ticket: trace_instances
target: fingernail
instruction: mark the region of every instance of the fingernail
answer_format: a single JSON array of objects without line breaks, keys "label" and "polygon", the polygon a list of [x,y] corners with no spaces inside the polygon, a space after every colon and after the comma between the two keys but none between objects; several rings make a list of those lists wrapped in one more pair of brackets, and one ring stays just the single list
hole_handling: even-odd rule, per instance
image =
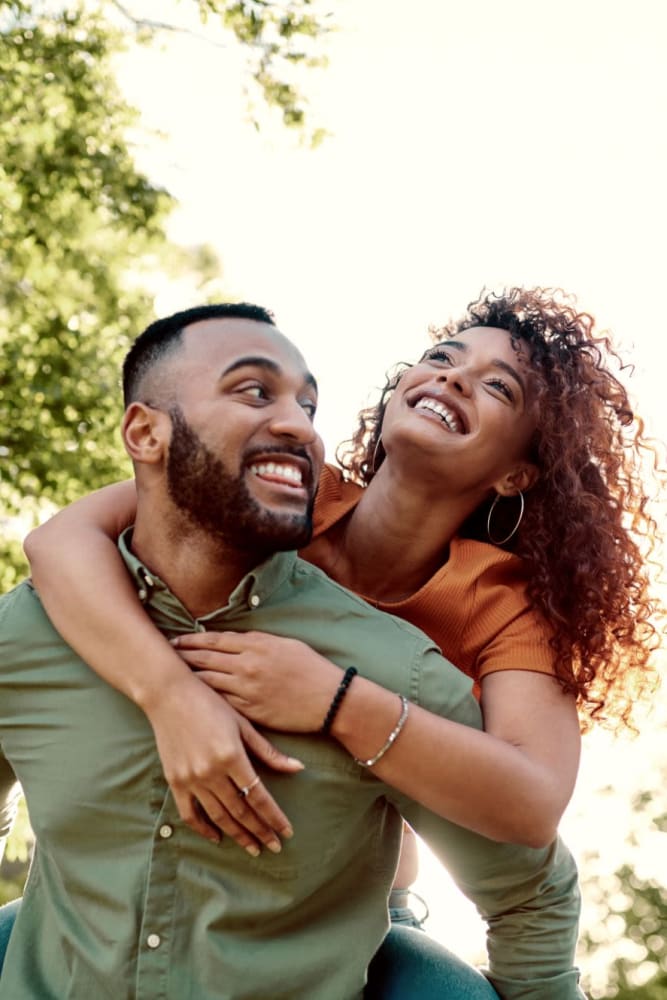
[{"label": "fingernail", "polygon": [[280,830],[281,836],[285,838],[285,839],[289,839],[293,837],[294,831],[292,827],[288,825]]},{"label": "fingernail", "polygon": [[252,844],[245,847],[246,851],[253,857],[257,858],[260,854],[260,849],[256,845]]},{"label": "fingernail", "polygon": [[305,766],[302,761],[299,760],[295,758],[289,757],[288,760],[291,766],[298,766],[299,769],[304,769]]},{"label": "fingernail", "polygon": [[282,846],[278,840],[270,840],[266,845],[272,853],[277,854],[281,852]]},{"label": "fingernail", "polygon": [[223,838],[212,835],[207,838],[211,841],[211,842],[217,845],[221,843]]}]

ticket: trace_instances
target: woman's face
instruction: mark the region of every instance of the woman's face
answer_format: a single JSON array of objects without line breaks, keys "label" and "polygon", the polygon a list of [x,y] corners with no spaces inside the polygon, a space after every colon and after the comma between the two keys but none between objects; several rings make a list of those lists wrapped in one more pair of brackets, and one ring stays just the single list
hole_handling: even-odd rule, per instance
[{"label": "woman's face", "polygon": [[496,328],[474,327],[432,346],[417,364],[403,374],[386,408],[382,429],[383,446],[390,461],[408,464],[421,477],[447,483],[455,489],[486,491],[521,463],[527,463],[529,445],[536,426],[532,403],[532,381],[527,355],[523,349],[514,350],[508,332]]}]

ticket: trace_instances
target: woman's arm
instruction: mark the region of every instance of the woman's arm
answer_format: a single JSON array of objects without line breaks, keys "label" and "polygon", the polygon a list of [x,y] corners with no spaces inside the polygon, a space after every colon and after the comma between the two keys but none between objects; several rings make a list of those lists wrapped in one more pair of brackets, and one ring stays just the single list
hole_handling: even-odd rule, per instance
[{"label": "woman's arm", "polygon": [[199,682],[150,620],[139,602],[116,545],[118,534],[133,522],[136,511],[136,493],[132,481],[112,485],[69,506],[28,536],[25,545],[37,590],[54,625],[73,648],[105,680],[141,707],[151,723],[166,777],[182,819],[204,836],[219,841],[221,829],[252,854],[257,854],[260,842],[274,851],[280,850],[279,836],[292,835],[288,819],[260,782],[245,799],[239,796],[238,789],[250,784],[256,775],[245,749],[276,769],[293,772],[303,765],[279,752],[219,696]]},{"label": "woman's arm", "polygon": [[[491,672],[483,681],[482,703],[486,733],[444,719],[413,705],[400,737],[372,770],[383,780],[440,815],[492,839],[542,847],[553,841],[558,823],[573,790],[579,759],[580,737],[574,698],[565,695],[552,676],[524,670]],[[319,729],[342,677],[342,670],[299,641],[253,633],[208,633],[180,637],[173,643],[191,666],[202,671],[202,679],[227,695],[231,704],[253,721],[288,731],[315,731]],[[401,710],[397,696],[365,678],[354,677],[330,731],[355,758],[368,759],[378,751],[397,722]]]}]

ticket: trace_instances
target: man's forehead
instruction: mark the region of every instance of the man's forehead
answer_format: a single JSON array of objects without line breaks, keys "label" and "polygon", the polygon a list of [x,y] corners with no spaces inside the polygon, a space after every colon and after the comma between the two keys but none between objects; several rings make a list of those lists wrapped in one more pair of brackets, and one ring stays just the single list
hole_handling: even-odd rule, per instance
[{"label": "man's forehead", "polygon": [[312,378],[306,363],[298,348],[280,331],[270,324],[241,318],[226,317],[209,319],[191,324],[184,328],[183,341],[186,357],[196,362],[202,362],[222,369],[245,357],[264,357],[274,362],[283,370],[301,374],[309,382]]}]

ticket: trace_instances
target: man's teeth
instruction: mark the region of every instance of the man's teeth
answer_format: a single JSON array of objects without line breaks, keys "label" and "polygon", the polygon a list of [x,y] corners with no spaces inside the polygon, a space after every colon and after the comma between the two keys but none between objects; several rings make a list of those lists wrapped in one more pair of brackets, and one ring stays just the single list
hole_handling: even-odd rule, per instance
[{"label": "man's teeth", "polygon": [[271,462],[250,465],[250,471],[254,474],[260,476],[276,476],[290,481],[296,485],[302,485],[303,479],[301,470],[296,466],[289,464],[282,464]]},{"label": "man's teeth", "polygon": [[415,409],[427,409],[438,415],[445,424],[449,430],[455,433],[463,433],[463,428],[461,422],[455,413],[446,408],[442,403],[431,397],[423,397],[416,402]]}]

